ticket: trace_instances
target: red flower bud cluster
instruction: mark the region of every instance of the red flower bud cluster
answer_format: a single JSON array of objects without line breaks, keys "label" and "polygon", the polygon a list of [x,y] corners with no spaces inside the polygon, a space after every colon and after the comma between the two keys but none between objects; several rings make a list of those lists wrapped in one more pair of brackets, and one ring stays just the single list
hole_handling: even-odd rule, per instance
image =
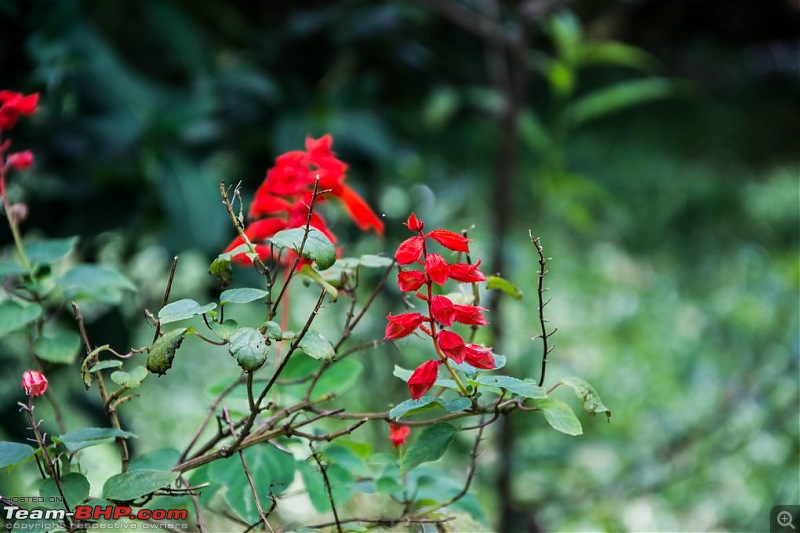
[{"label": "red flower bud cluster", "polygon": [[48,380],[41,372],[34,370],[24,371],[21,385],[26,395],[33,396],[41,396],[46,392],[48,384]]},{"label": "red flower bud cluster", "polygon": [[[0,90],[0,134],[5,130],[12,128],[17,122],[20,117],[30,115],[37,111],[37,107],[39,95],[35,93],[27,96],[21,93],[5,90]],[[26,169],[33,165],[34,159],[32,152],[28,151],[17,152],[6,155],[11,144],[10,139],[0,143],[0,196],[6,201],[6,174],[9,169]]]},{"label": "red flower bud cluster", "polygon": [[[263,244],[268,238],[285,229],[304,227],[308,219],[309,207],[313,201],[318,204],[332,197],[340,200],[351,218],[362,231],[372,229],[379,233],[383,233],[383,223],[359,194],[345,183],[347,165],[336,157],[331,148],[333,140],[329,134],[317,139],[306,137],[305,151],[295,150],[280,155],[276,160],[276,165],[268,170],[265,179],[257,191],[249,209],[249,217],[252,221],[245,229],[245,235],[255,246],[256,251],[263,260],[270,255],[270,246]],[[335,243],[336,238],[320,214],[312,212],[310,226],[319,230]],[[245,243],[243,237],[237,236],[224,251],[230,251]],[[232,260],[243,265],[249,265],[252,261],[244,254],[237,254]],[[318,197],[312,198],[317,179]],[[286,263],[294,259],[283,257]]]},{"label": "red flower bud cluster", "polygon": [[[469,253],[469,239],[448,230],[436,229],[424,234],[424,223],[412,213],[405,224],[409,229],[417,234],[403,241],[399,246],[394,257],[401,266],[420,265],[422,269],[402,269],[398,275],[398,285],[401,291],[413,294],[427,303],[428,315],[412,312],[387,316],[385,339],[402,338],[419,330],[431,338],[439,359],[426,361],[415,370],[408,382],[411,398],[418,399],[430,389],[436,380],[440,364],[450,359],[459,364],[465,362],[480,369],[494,369],[495,365],[491,349],[471,343],[466,343],[460,335],[448,329],[455,323],[477,326],[482,326],[488,323],[483,313],[486,309],[478,306],[457,304],[445,296],[432,294],[432,284],[443,285],[449,280],[468,283],[484,282],[487,277],[479,270],[480,260],[477,264],[457,263],[449,264],[442,255],[428,252],[427,248],[428,240],[433,240],[450,251]],[[425,292],[418,292],[425,285]]]}]

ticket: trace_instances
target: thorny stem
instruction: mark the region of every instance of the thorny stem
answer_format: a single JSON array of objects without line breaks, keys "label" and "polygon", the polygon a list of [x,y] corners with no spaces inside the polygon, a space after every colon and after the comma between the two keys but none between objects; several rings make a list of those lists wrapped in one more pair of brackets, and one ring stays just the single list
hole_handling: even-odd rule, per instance
[{"label": "thorny stem", "polygon": [[[175,255],[173,258],[168,276],[167,284],[165,290],[162,300],[161,308],[167,305],[173,282],[178,261],[179,261],[179,256]],[[154,336],[152,342],[153,343],[157,340],[161,330],[160,325],[160,319],[156,319]]]},{"label": "thorny stem", "polygon": [[529,236],[531,243],[535,246],[539,259],[539,267],[537,275],[538,313],[541,333],[538,337],[542,339],[543,351],[540,380],[538,385],[541,387],[545,381],[546,369],[548,361],[548,356],[554,347],[549,345],[549,337],[557,331],[557,329],[548,332],[546,328],[547,321],[544,317],[544,308],[551,300],[544,301],[544,292],[549,289],[543,287],[544,277],[550,272],[546,267],[547,259],[544,254],[539,237],[534,237],[529,229]]},{"label": "thorny stem", "polygon": [[312,442],[309,442],[309,447],[312,453],[312,456],[319,468],[322,476],[334,518],[335,523],[338,533],[342,533],[342,527],[332,492],[330,481],[327,474],[327,468],[323,465],[318,453],[314,448]]}]

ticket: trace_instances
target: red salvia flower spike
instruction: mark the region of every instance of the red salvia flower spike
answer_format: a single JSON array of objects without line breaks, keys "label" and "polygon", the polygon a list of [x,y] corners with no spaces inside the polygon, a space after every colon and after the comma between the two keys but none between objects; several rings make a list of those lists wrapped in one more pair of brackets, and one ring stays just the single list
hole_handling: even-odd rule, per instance
[{"label": "red salvia flower spike", "polygon": [[416,369],[408,380],[409,392],[412,399],[418,399],[424,395],[434,384],[437,378],[438,373],[438,369],[441,363],[441,360],[429,360],[422,364]]},{"label": "red salvia flower spike", "polygon": [[449,269],[445,259],[440,254],[431,253],[427,255],[425,262],[425,271],[430,280],[440,285],[444,285],[448,278],[449,274]]},{"label": "red salvia flower spike", "polygon": [[469,252],[468,244],[470,240],[451,231],[441,229],[437,229],[430,232],[426,235],[426,238],[431,238],[446,248],[458,252]]}]

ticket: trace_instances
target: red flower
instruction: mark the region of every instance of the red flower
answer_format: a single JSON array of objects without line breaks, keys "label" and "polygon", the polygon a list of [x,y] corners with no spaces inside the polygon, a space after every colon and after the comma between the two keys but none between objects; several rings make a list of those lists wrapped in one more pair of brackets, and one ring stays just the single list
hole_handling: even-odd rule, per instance
[{"label": "red flower", "polygon": [[406,265],[417,261],[422,253],[424,246],[424,238],[420,236],[414,236],[402,242],[399,246],[394,256],[400,265]]},{"label": "red flower", "polygon": [[472,265],[460,263],[449,265],[449,277],[458,281],[468,283],[474,283],[486,281],[486,276],[479,270],[480,260],[477,263]]},{"label": "red flower", "polygon": [[34,158],[33,153],[29,151],[24,151],[13,153],[8,155],[6,162],[11,168],[20,169],[24,169],[28,168],[33,165]]},{"label": "red flower", "polygon": [[430,311],[434,319],[447,327],[451,326],[456,317],[456,307],[448,297],[437,295],[432,297],[430,304]]},{"label": "red flower", "polygon": [[467,344],[463,350],[464,356],[467,363],[474,367],[482,369],[491,370],[495,368],[494,358],[489,347],[488,348],[473,344]]},{"label": "red flower", "polygon": [[382,234],[384,227],[383,223],[371,209],[364,199],[353,189],[346,185],[342,185],[341,192],[337,195],[342,202],[350,217],[360,229],[366,231],[373,228],[377,234]]},{"label": "red flower", "polygon": [[417,219],[416,215],[412,212],[405,224],[409,230],[415,232],[422,231],[424,227],[424,221]]},{"label": "red flower", "polygon": [[464,361],[464,350],[465,344],[462,338],[456,333],[446,330],[441,330],[438,334],[438,344],[443,353],[459,364]]},{"label": "red flower", "polygon": [[41,373],[35,370],[28,370],[23,373],[22,381],[21,385],[26,395],[33,396],[41,396],[46,392],[48,384],[47,378]]},{"label": "red flower", "polygon": [[427,255],[425,262],[425,270],[429,278],[432,281],[440,285],[444,285],[448,279],[449,269],[445,259],[440,254],[431,253]]},{"label": "red flower", "polygon": [[408,381],[409,390],[411,398],[416,400],[423,396],[434,384],[437,378],[439,365],[441,364],[441,360],[429,360],[419,366],[410,377]]},{"label": "red flower", "polygon": [[5,90],[0,92],[0,123],[0,129],[6,129],[12,127],[20,116],[29,115],[36,111],[39,95],[36,93],[26,96],[20,93]]},{"label": "red flower", "polygon": [[390,313],[387,317],[388,323],[385,332],[385,339],[395,339],[404,337],[412,333],[426,318],[422,315],[418,313],[406,313],[394,316]]},{"label": "red flower", "polygon": [[424,272],[413,270],[406,270],[398,273],[398,286],[402,292],[413,292],[420,288],[425,282],[426,278]]},{"label": "red flower", "polygon": [[410,428],[407,426],[402,426],[394,423],[390,423],[390,438],[391,442],[394,447],[398,447],[403,445],[410,432]]},{"label": "red flower", "polygon": [[454,304],[454,320],[460,323],[464,324],[481,326],[489,324],[487,320],[481,313],[487,309],[478,306],[466,305],[462,305]]},{"label": "red flower", "polygon": [[437,229],[430,232],[426,235],[426,238],[432,238],[444,247],[457,252],[469,252],[468,243],[470,240],[451,231],[441,229]]}]

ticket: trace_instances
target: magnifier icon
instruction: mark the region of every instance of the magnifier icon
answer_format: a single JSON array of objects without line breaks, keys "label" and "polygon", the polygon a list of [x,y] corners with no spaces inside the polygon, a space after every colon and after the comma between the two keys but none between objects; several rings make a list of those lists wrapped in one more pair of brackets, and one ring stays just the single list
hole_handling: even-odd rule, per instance
[{"label": "magnifier icon", "polygon": [[792,522],[793,518],[791,514],[787,511],[783,511],[777,514],[777,523],[782,527],[790,526],[794,531],[796,529]]}]

